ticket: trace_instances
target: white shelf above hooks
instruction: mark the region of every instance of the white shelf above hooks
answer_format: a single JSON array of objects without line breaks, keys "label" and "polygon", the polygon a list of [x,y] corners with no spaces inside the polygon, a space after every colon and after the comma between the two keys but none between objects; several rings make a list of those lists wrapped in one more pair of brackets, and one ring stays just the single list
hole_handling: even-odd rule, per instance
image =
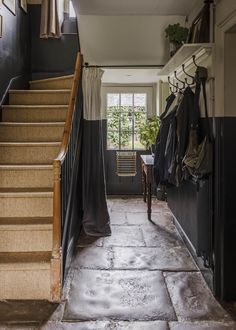
[{"label": "white shelf above hooks", "polygon": [[184,64],[187,70],[188,66],[193,65],[192,56],[195,55],[195,58],[197,62],[201,60],[202,57],[209,56],[213,51],[214,47],[214,43],[201,43],[199,44],[184,44],[176,53],[167,63],[158,74],[160,76],[166,76],[173,75],[174,71],[178,71],[177,72],[182,70],[182,64]]}]

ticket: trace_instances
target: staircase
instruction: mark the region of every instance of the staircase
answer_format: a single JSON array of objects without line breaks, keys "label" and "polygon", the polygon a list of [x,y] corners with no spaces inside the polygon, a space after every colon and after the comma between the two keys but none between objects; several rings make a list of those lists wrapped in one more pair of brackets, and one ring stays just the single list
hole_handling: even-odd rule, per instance
[{"label": "staircase", "polygon": [[71,92],[73,76],[65,76],[63,77],[32,81],[29,90],[15,90],[9,91],[9,105],[3,106],[2,113],[2,122],[0,122],[0,259],[0,300],[12,299],[17,300],[28,299],[52,301],[52,280],[53,217],[53,161],[59,153]]}]

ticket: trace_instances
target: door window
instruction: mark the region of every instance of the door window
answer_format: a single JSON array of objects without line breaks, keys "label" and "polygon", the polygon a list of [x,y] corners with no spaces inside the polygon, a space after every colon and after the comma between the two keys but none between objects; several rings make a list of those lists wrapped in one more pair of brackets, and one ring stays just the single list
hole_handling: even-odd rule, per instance
[{"label": "door window", "polygon": [[123,90],[121,91],[109,89],[105,94],[105,103],[107,123],[107,150],[142,150],[146,148],[140,143],[139,134],[139,127],[147,118],[150,113],[152,100],[151,93],[152,88],[135,87],[133,91],[129,88],[127,91]]}]

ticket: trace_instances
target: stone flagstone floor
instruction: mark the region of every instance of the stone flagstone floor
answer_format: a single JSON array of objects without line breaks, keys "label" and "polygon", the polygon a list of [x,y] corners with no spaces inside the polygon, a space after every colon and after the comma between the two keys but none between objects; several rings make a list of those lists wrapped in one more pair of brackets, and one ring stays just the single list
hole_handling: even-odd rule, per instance
[{"label": "stone flagstone floor", "polygon": [[224,309],[217,302],[206,285],[195,263],[175,228],[171,214],[165,202],[153,201],[152,222],[147,221],[146,206],[141,199],[109,199],[109,206],[112,228],[112,236],[96,240],[89,238],[84,235],[79,239],[77,254],[73,263],[64,303],[61,307],[61,321],[57,312],[56,317],[44,325],[42,329],[98,330],[102,329],[111,330],[188,330],[200,330],[208,329],[213,330],[236,329],[236,326]]},{"label": "stone flagstone floor", "polygon": [[[76,255],[66,283],[63,301],[47,323],[39,328],[45,330],[178,330],[213,330],[236,329],[236,324],[215,299],[208,288],[193,259],[175,228],[171,214],[165,202],[153,201],[152,223],[147,220],[146,206],[141,199],[108,199],[112,230],[112,236],[96,240],[82,235],[78,243]],[[20,330],[26,328],[20,327],[13,327]]]}]

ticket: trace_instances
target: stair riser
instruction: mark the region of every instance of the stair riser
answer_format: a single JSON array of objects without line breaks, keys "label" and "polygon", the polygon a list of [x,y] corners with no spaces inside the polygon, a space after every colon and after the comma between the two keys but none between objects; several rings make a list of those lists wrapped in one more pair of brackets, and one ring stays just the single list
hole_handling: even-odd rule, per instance
[{"label": "stair riser", "polygon": [[26,197],[0,197],[0,203],[1,217],[11,218],[24,217],[53,217],[53,200],[52,196],[50,197]]},{"label": "stair riser", "polygon": [[50,92],[49,94],[48,92],[34,93],[27,92],[25,93],[10,93],[9,96],[9,104],[12,105],[63,105],[67,105],[69,102],[69,97],[70,93],[61,91],[60,93],[55,92],[55,93]]},{"label": "stair riser", "polygon": [[50,270],[45,269],[37,270],[12,270],[5,271],[0,271],[0,290],[1,294],[0,296],[1,300],[8,299],[16,299],[14,300],[23,299],[41,299],[50,300]]},{"label": "stair riser", "polygon": [[38,108],[24,109],[20,109],[16,107],[15,109],[4,109],[3,107],[3,121],[10,122],[52,122],[57,121],[57,122],[61,121],[62,122],[66,120],[67,107],[63,109],[54,109],[46,108],[42,109]]},{"label": "stair riser", "polygon": [[38,169],[34,169],[36,170],[30,169],[15,170],[9,169],[0,169],[0,188],[52,188],[53,186],[53,170],[51,169],[44,169],[46,170]]},{"label": "stair riser", "polygon": [[0,230],[0,252],[22,252],[43,251],[52,251],[52,230],[23,230],[24,225],[21,224],[22,230]]},{"label": "stair riser", "polygon": [[0,164],[51,164],[52,162],[56,157],[59,151],[59,146],[0,146]]},{"label": "stair riser", "polygon": [[10,126],[6,125],[8,126],[0,126],[0,141],[3,142],[50,142],[61,141],[64,127],[62,126],[26,126],[20,127],[14,126]]},{"label": "stair riser", "polygon": [[66,89],[70,89],[72,88],[72,84],[73,82],[72,78],[68,79],[64,79],[52,81],[46,82],[31,83],[30,85],[30,89],[33,90],[44,90],[48,89],[51,90]]}]

